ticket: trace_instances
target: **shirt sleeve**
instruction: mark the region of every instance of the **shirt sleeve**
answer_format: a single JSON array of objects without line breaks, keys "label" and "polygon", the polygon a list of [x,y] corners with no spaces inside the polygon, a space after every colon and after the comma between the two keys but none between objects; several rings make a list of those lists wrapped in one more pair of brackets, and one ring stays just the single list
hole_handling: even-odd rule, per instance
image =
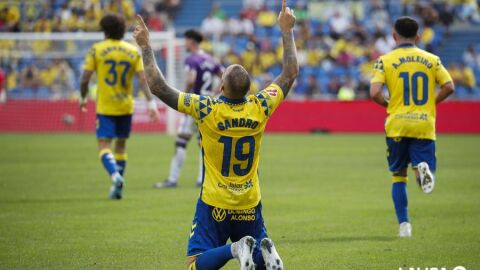
[{"label": "shirt sleeve", "polygon": [[283,100],[284,100],[283,91],[277,84],[272,83],[267,87],[266,88],[255,95],[263,109],[266,117],[270,117]]},{"label": "shirt sleeve", "polygon": [[371,83],[385,83],[385,73],[383,60],[380,58],[379,58],[374,65],[373,70],[373,78],[371,79]]},{"label": "shirt sleeve", "polygon": [[84,66],[84,70],[93,71],[97,70],[96,69],[96,64],[95,57],[96,51],[95,46],[92,46],[89,50],[86,56]]},{"label": "shirt sleeve", "polygon": [[138,56],[136,60],[135,66],[134,66],[136,74],[137,73],[143,71],[144,71],[144,67],[142,58],[139,53]]},{"label": "shirt sleeve", "polygon": [[192,70],[196,70],[196,64],[192,59],[188,58],[185,61],[185,69],[187,72]]},{"label": "shirt sleeve", "polygon": [[181,92],[179,95],[178,104],[178,111],[187,114],[191,116],[197,120],[201,120],[210,114],[212,110],[213,106],[212,99],[208,96],[198,95],[194,94]]},{"label": "shirt sleeve", "polygon": [[441,62],[440,58],[437,59],[437,60],[435,76],[436,77],[435,79],[438,85],[439,84],[441,86],[447,83],[452,81],[451,75],[449,73],[446,69]]}]

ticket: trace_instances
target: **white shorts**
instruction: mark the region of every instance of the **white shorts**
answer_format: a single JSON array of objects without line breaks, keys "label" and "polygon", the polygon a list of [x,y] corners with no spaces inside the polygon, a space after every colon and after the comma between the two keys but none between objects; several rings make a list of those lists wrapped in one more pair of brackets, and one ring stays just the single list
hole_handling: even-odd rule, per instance
[{"label": "white shorts", "polygon": [[195,133],[197,133],[198,129],[197,125],[194,119],[190,115],[182,114],[180,118],[180,122],[177,130],[177,134],[187,135],[191,136]]}]

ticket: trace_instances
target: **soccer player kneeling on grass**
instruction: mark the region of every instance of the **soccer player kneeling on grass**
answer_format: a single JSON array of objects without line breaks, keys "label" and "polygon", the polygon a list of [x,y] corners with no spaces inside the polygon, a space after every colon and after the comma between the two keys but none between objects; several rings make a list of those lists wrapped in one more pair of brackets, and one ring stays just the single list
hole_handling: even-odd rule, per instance
[{"label": "soccer player kneeling on grass", "polygon": [[[203,156],[203,182],[190,235],[187,256],[188,269],[218,269],[234,258],[238,259],[241,269],[283,269],[283,264],[272,242],[268,237],[261,213],[260,192],[258,175],[259,149],[266,124],[269,118],[287,94],[298,74],[298,68],[295,44],[292,31],[295,23],[295,18],[291,10],[287,8],[284,0],[278,20],[282,33],[284,49],[283,72],[267,88],[255,95],[246,96],[250,87],[250,76],[241,65],[231,65],[225,71],[222,77],[222,96],[216,99],[206,96],[180,92],[167,84],[163,75],[156,64],[153,52],[150,46],[148,30],[140,16],[134,34],[137,43],[142,49],[147,81],[152,92],[169,106],[179,111],[190,115],[196,120],[200,134],[200,140]],[[227,244],[229,238],[233,243]]]},{"label": "soccer player kneeling on grass", "polygon": [[[415,45],[419,38],[417,33],[419,26],[414,19],[407,17],[401,17],[395,22],[393,35],[398,47],[393,51],[380,57],[374,67],[374,76],[371,82],[370,95],[375,102],[387,108],[388,115],[385,125],[389,167],[393,175],[392,196],[399,225],[399,237],[411,237],[412,229],[408,215],[408,201],[406,188],[408,163],[411,163],[416,175],[416,180],[423,192],[429,193],[433,191],[435,180],[434,173],[436,168],[435,145],[435,138],[436,104],[441,102],[454,92],[454,85],[450,76],[437,56],[420,49]],[[390,96],[389,100],[383,96],[382,91],[384,83],[386,85]],[[435,93],[436,85],[440,85],[440,92]]]},{"label": "soccer player kneeling on grass", "polygon": [[[105,40],[92,46],[86,57],[81,83],[81,97],[80,106],[82,111],[86,112],[86,99],[88,92],[88,85],[91,77],[96,71],[98,83],[96,111],[97,115],[96,132],[100,152],[99,156],[104,167],[113,182],[110,192],[110,199],[121,199],[124,182],[124,174],[127,162],[126,141],[130,133],[132,116],[134,108],[134,102],[132,93],[133,85],[133,75],[137,73],[143,85],[142,89],[149,103],[149,114],[152,121],[158,119],[156,105],[146,84],[141,57],[136,47],[122,40],[126,29],[125,19],[119,15],[109,14],[101,18],[100,25],[105,35]],[[114,154],[111,149],[111,141],[116,138]]]}]

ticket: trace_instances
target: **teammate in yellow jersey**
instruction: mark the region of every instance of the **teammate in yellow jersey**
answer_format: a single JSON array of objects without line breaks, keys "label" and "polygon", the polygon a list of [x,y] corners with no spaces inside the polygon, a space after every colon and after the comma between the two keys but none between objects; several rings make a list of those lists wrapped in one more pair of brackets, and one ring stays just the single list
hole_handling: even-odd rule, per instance
[{"label": "teammate in yellow jersey", "polygon": [[[135,38],[142,51],[147,80],[151,91],[169,106],[181,112],[191,115],[198,122],[204,167],[201,193],[197,204],[188,246],[187,259],[188,269],[219,269],[232,258],[237,258],[242,269],[283,269],[283,264],[272,242],[267,235],[261,212],[262,210],[258,174],[260,145],[266,122],[287,94],[298,74],[298,68],[295,44],[292,30],[295,23],[295,17],[284,1],[277,21],[281,29],[284,49],[283,70],[270,86],[257,94],[246,96],[250,88],[250,76],[241,65],[231,65],[224,72],[222,78],[222,96],[216,99],[206,96],[179,92],[167,84],[164,77],[156,64],[153,52],[150,46],[148,29],[140,18],[134,33]],[[229,238],[233,244],[225,244]]]},{"label": "teammate in yellow jersey", "polygon": [[[130,134],[132,115],[134,110],[133,89],[133,76],[137,73],[143,86],[142,90],[149,102],[149,114],[153,122],[157,119],[157,110],[156,105],[145,81],[143,63],[137,47],[122,40],[126,29],[125,19],[119,15],[109,14],[101,18],[100,25],[105,35],[105,40],[92,46],[86,57],[81,83],[81,99],[80,106],[82,111],[86,111],[86,99],[88,92],[88,86],[91,76],[96,72],[98,84],[96,108],[97,118],[96,134],[98,141],[101,162],[112,180],[112,185],[110,192],[110,199],[121,199],[124,181],[124,174],[127,162],[126,141]],[[116,139],[113,154],[111,148],[112,139]]]},{"label": "teammate in yellow jersey", "polygon": [[[435,144],[435,133],[436,105],[444,100],[454,92],[454,85],[450,76],[437,56],[420,49],[414,45],[419,40],[418,31],[419,25],[414,19],[407,17],[402,17],[395,21],[393,36],[397,44],[397,48],[393,51],[380,57],[374,67],[374,76],[371,82],[370,95],[375,102],[387,108],[388,114],[385,125],[389,168],[393,175],[392,196],[399,225],[399,237],[411,237],[412,229],[408,216],[408,201],[406,189],[408,164],[412,163],[418,184],[425,193],[432,192],[435,182],[434,173],[436,169]],[[389,99],[383,96],[382,90],[385,84],[389,94]],[[440,85],[440,90],[436,94],[436,85]]]}]

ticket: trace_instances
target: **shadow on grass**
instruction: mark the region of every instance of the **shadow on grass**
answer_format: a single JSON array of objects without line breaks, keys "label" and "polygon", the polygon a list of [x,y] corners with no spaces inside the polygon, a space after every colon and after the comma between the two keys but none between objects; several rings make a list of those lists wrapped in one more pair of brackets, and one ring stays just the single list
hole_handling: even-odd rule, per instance
[{"label": "shadow on grass", "polygon": [[276,241],[282,243],[290,243],[297,244],[310,243],[334,243],[353,242],[360,241],[383,242],[387,242],[396,240],[399,237],[385,236],[339,236],[335,237],[320,237],[308,239],[289,239],[283,238]]}]

